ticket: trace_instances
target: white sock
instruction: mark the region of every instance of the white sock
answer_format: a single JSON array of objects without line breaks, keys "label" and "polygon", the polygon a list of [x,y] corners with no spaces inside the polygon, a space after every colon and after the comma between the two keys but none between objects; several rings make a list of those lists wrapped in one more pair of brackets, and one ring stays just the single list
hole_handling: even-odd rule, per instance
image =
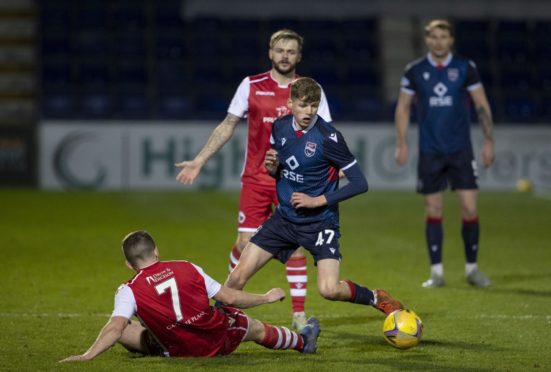
[{"label": "white sock", "polygon": [[431,275],[435,275],[438,276],[443,277],[444,273],[443,268],[443,263],[437,263],[439,264],[435,264],[431,265]]},{"label": "white sock", "polygon": [[479,270],[478,269],[477,263],[466,263],[465,268],[466,275],[468,275],[475,271]]}]

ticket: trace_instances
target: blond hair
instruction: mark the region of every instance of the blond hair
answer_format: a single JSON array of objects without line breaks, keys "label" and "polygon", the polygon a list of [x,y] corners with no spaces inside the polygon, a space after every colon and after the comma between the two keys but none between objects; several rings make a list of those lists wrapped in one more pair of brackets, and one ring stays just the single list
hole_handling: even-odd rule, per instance
[{"label": "blond hair", "polygon": [[289,29],[284,29],[274,32],[270,39],[269,46],[271,50],[278,41],[283,40],[293,40],[297,41],[298,47],[298,49],[299,53],[302,49],[303,45],[303,37],[294,31]]},{"label": "blond hair", "polygon": [[433,29],[438,28],[448,31],[453,38],[454,34],[454,29],[450,22],[444,19],[434,19],[429,22],[425,27],[425,35],[428,35]]}]

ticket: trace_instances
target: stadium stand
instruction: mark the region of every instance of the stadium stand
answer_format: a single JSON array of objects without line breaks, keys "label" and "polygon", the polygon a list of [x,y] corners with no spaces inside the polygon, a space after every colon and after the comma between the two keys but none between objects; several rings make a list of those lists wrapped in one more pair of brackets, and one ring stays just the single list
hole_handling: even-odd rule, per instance
[{"label": "stadium stand", "polygon": [[[316,78],[325,88],[335,119],[351,121],[392,121],[392,102],[387,102],[388,92],[384,92],[382,49],[377,17],[348,19],[224,19],[213,17],[181,18],[180,13],[181,2],[176,0],[155,1],[147,0],[87,0],[76,2],[69,0],[52,0],[39,3],[40,69],[42,106],[40,115],[46,119],[95,119],[99,118],[138,119],[206,119],[223,117],[236,86],[247,75],[267,70],[267,40],[273,31],[285,27],[294,29],[305,36],[304,57],[298,73]],[[490,19],[455,19],[457,51],[476,62],[495,111],[496,120],[503,122],[549,122],[551,111],[547,106],[551,98],[551,45],[547,40],[551,27],[551,22]]]}]

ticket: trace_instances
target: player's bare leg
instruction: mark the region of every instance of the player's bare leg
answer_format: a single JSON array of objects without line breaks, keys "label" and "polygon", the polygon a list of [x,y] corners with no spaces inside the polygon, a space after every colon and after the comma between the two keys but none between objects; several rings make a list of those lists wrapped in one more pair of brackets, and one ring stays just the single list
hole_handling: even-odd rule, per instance
[{"label": "player's bare leg", "polygon": [[318,268],[318,289],[321,295],[328,300],[337,301],[345,301],[372,306],[386,314],[399,309],[404,308],[402,304],[391,296],[385,291],[381,289],[376,289],[372,291],[368,288],[360,285],[351,281],[343,281],[339,279],[339,273],[340,261],[333,259],[318,260],[317,266]]},{"label": "player's bare leg", "polygon": [[129,351],[149,355],[162,355],[164,350],[162,348],[147,329],[138,322],[134,320],[125,328],[121,337],[118,342]]},{"label": "player's bare leg", "polygon": [[425,206],[426,216],[425,235],[431,266],[430,278],[421,284],[425,288],[433,288],[445,286],[442,255],[443,241],[443,229],[442,225],[443,209],[443,192],[438,192],[436,193],[425,195]]},{"label": "player's bare leg", "polygon": [[461,232],[464,244],[466,261],[465,271],[468,283],[477,287],[488,287],[491,283],[487,276],[478,270],[477,258],[479,247],[479,233],[480,229],[477,210],[477,202],[478,190],[456,190],[458,200],[461,212],[462,222],[462,227]]},{"label": "player's bare leg", "polygon": [[[306,325],[307,319],[305,312],[305,302],[307,290],[307,262],[304,249],[299,247],[292,255],[286,263],[286,277],[289,284],[293,316],[292,317],[292,327],[299,331]],[[239,231],[235,244],[230,254],[229,272],[231,272],[239,262],[240,257],[243,250],[252,236],[254,232],[243,231]]]},{"label": "player's bare leg", "polygon": [[249,242],[243,251],[239,263],[229,275],[225,283],[228,287],[236,289],[242,289],[250,278],[273,257],[270,253],[257,246],[256,244]]},{"label": "player's bare leg", "polygon": [[249,330],[243,341],[252,341],[267,348],[274,349],[293,349],[305,353],[312,353],[316,351],[316,344],[320,331],[319,326],[319,322],[313,317],[308,320],[307,324],[300,333],[290,330],[285,327],[271,325],[249,317]]}]

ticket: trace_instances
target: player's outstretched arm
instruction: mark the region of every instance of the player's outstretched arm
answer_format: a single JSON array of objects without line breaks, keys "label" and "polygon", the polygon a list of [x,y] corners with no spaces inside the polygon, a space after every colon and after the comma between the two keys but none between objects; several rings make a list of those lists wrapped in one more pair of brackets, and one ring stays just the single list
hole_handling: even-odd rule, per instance
[{"label": "player's outstretched arm", "polygon": [[83,361],[91,360],[115,344],[121,337],[125,328],[128,324],[128,319],[120,316],[113,316],[107,323],[100,332],[97,338],[90,348],[85,353],[78,355],[70,356],[60,361],[60,362]]},{"label": "player's outstretched arm", "polygon": [[192,184],[200,172],[205,163],[225,145],[233,135],[236,127],[240,119],[238,116],[228,113],[224,120],[214,129],[206,144],[193,160],[189,161],[183,161],[174,165],[178,168],[181,169],[176,178],[180,182],[184,184]]},{"label": "player's outstretched arm", "polygon": [[488,167],[494,162],[494,151],[493,128],[493,120],[490,106],[485,93],[484,88],[481,86],[469,92],[473,100],[476,110],[479,124],[482,128],[484,136],[484,141],[482,151],[482,162],[484,167]]},{"label": "player's outstretched arm", "polygon": [[407,161],[408,156],[407,135],[407,130],[409,125],[411,108],[413,100],[413,95],[401,91],[399,97],[395,112],[396,140],[396,144],[395,159],[398,165],[404,165]]},{"label": "player's outstretched arm", "polygon": [[219,301],[229,306],[232,306],[240,308],[248,308],[268,303],[271,303],[281,301],[285,298],[285,292],[280,288],[274,288],[264,294],[254,294],[239,290],[233,289],[223,285],[217,294],[213,298],[217,301]]}]

